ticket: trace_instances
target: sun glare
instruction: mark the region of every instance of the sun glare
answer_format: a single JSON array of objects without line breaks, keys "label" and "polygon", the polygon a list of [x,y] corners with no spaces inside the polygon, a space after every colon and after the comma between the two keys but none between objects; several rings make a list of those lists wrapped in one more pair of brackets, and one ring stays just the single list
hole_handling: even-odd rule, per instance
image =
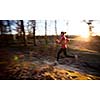
[{"label": "sun glare", "polygon": [[85,23],[81,23],[81,27],[80,36],[85,39],[88,39],[90,35],[89,34],[88,27]]},{"label": "sun glare", "polygon": [[79,35],[83,38],[89,38],[89,33],[82,33]]}]

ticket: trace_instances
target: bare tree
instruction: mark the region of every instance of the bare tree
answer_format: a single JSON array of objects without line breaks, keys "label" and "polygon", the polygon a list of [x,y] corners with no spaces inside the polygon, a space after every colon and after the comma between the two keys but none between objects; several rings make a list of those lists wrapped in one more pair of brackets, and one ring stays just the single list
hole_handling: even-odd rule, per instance
[{"label": "bare tree", "polygon": [[69,21],[67,20],[66,24],[67,28],[66,32],[67,30],[67,38],[68,36],[68,31],[69,25]]},{"label": "bare tree", "polygon": [[91,37],[93,32],[92,31],[93,26],[92,23],[94,20],[87,20],[89,21],[83,20],[83,22],[84,22],[88,25],[89,29],[89,34]]},{"label": "bare tree", "polygon": [[20,20],[20,25],[21,31],[23,34],[24,45],[26,46],[27,45],[26,40],[26,38],[24,26],[24,21],[22,20]]},{"label": "bare tree", "polygon": [[36,20],[32,20],[33,28],[33,41],[35,47],[36,45],[36,39],[35,35],[36,27]]},{"label": "bare tree", "polygon": [[58,36],[57,31],[57,21],[55,19],[55,30],[56,36]]},{"label": "bare tree", "polygon": [[12,32],[11,25],[12,25],[11,20],[7,20],[7,31],[11,33]]},{"label": "bare tree", "polygon": [[0,20],[0,33],[3,34],[4,28],[3,22],[4,21]]},{"label": "bare tree", "polygon": [[11,26],[11,20],[0,20],[0,31],[1,35],[0,36],[0,40],[4,45],[8,45],[9,43],[13,42],[13,35],[9,34],[6,34],[12,31]]},{"label": "bare tree", "polygon": [[69,23],[69,21],[66,22],[67,27],[67,31],[68,31]]},{"label": "bare tree", "polygon": [[46,46],[48,44],[47,35],[47,20],[45,20],[45,40]]},{"label": "bare tree", "polygon": [[30,20],[29,19],[27,28],[29,33],[29,34],[33,34],[33,43],[35,47],[36,45],[36,35],[35,37],[36,31],[36,20]]},{"label": "bare tree", "polygon": [[11,25],[10,20],[0,20],[0,32],[1,34],[11,32]]}]

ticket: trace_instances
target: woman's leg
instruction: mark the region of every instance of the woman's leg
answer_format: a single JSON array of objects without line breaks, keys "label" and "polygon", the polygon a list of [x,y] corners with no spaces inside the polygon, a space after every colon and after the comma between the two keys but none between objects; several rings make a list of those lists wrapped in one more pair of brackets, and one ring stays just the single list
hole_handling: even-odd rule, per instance
[{"label": "woman's leg", "polygon": [[67,51],[67,48],[65,48],[64,47],[63,52],[65,56],[65,57],[69,57],[74,58],[74,56],[70,55],[68,55],[66,51]]},{"label": "woman's leg", "polygon": [[66,48],[63,49],[63,54],[64,54],[66,58],[67,56]]},{"label": "woman's leg", "polygon": [[61,47],[57,54],[57,60],[58,62],[61,52],[62,54],[63,49]]}]

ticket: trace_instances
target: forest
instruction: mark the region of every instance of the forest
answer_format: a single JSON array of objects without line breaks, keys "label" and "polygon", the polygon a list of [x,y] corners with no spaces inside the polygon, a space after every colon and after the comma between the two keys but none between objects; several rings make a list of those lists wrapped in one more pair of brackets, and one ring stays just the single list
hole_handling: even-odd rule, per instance
[{"label": "forest", "polygon": [[[37,35],[36,31],[37,29],[37,20],[27,20],[27,22],[24,20],[0,20],[0,80],[99,80],[100,78],[100,36],[98,35],[93,36],[93,26],[92,24],[94,20],[87,20],[89,21],[84,20],[82,21],[88,25],[88,29],[89,37],[83,37],[75,35],[70,35],[66,33],[66,37],[70,40],[68,44],[67,51],[68,55],[74,56],[72,57],[65,57],[62,53],[59,62],[56,61],[57,53],[59,50],[60,46],[56,43],[56,39],[60,38],[60,34],[58,33],[57,20],[54,20],[53,30],[55,31],[55,35],[49,35],[47,31],[48,31],[48,20],[44,20],[44,35]],[[66,21],[66,30],[67,32],[68,25],[68,21]]]}]

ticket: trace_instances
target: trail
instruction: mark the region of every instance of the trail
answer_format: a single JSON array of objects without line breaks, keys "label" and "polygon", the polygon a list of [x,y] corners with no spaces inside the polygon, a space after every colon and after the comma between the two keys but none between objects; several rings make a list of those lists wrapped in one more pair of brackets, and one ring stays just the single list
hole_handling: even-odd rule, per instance
[{"label": "trail", "polygon": [[100,76],[100,66],[99,68],[100,64],[100,54],[96,52],[92,52],[88,50],[83,51],[79,49],[77,49],[81,51],[76,51],[75,50],[74,55],[77,55],[78,58],[68,58],[70,57],[66,58],[61,58],[57,64],[56,62],[56,58],[51,56],[49,55],[51,54],[43,54],[43,53],[40,55],[37,54],[39,53],[33,52],[31,50],[31,54],[30,51],[24,51],[24,54],[21,54],[25,56],[21,58],[20,61],[29,61],[35,64],[42,65],[44,64],[59,68],[68,70],[77,71],[81,73],[89,74],[93,75]]},{"label": "trail", "polygon": [[[0,64],[1,65],[3,65],[3,70],[0,71],[6,76],[0,75],[1,78],[6,77],[7,79],[55,79],[55,77],[54,76],[56,76],[56,79],[72,79],[66,76],[66,75],[63,77],[67,77],[68,78],[61,78],[63,75],[61,73],[57,74],[56,75],[55,69],[56,71],[61,72],[59,71],[63,70],[63,74],[68,72],[65,72],[69,70],[70,70],[69,74],[73,76],[77,75],[77,77],[79,77],[74,79],[88,79],[88,76],[87,76],[84,78],[79,78],[84,76],[82,75],[85,74],[92,75],[100,77],[100,70],[99,68],[100,64],[99,60],[100,56],[96,53],[85,52],[81,51],[76,51],[73,53],[77,54],[78,58],[77,59],[73,58],[61,58],[57,64],[56,59],[54,56],[55,55],[49,52],[46,52],[41,49],[41,51],[37,51],[37,48],[36,51],[27,49],[29,50],[22,49],[24,50],[13,48],[14,49],[10,48],[11,49],[6,49],[5,52],[7,54],[2,54],[4,55],[0,57],[6,58],[6,62],[10,61],[9,60],[9,56],[11,59],[11,63],[7,63],[5,66],[9,65],[8,67],[4,67],[4,64]],[[39,69],[44,68],[43,71],[39,71],[38,74],[33,74],[38,72],[34,72],[36,69],[41,70]],[[70,74],[71,70],[73,74]],[[4,53],[4,49],[0,51],[3,51]],[[50,77],[53,75],[53,78]],[[16,63],[14,66],[14,62]],[[45,77],[45,75],[47,75],[46,78]],[[50,75],[49,78],[48,77],[48,75]],[[59,78],[57,76],[61,77]],[[55,70],[53,70],[54,68]],[[34,69],[35,67],[35,70]],[[49,74],[46,74],[47,73]]]}]

